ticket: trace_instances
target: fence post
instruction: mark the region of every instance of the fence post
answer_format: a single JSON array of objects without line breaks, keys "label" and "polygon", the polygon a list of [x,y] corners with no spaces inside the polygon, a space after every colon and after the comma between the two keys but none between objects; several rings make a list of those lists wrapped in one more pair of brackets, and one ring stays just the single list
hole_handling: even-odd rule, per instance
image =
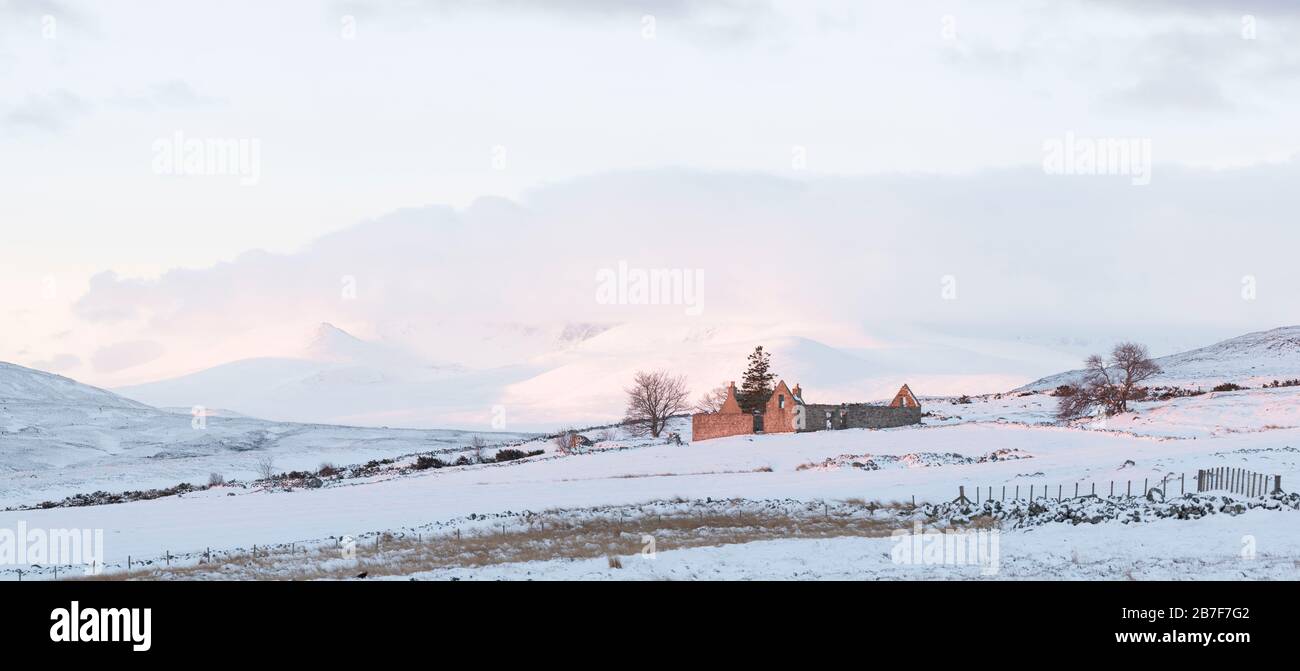
[{"label": "fence post", "polygon": [[1110,481],[1110,492],[1109,497],[1112,498],[1114,497],[1114,480]]},{"label": "fence post", "polygon": [[1062,502],[1062,495],[1063,485],[1058,484],[1058,503]]},{"label": "fence post", "polygon": [[1132,481],[1130,480],[1128,481],[1127,482],[1127,489],[1126,498],[1131,498],[1131,485]]},{"label": "fence post", "polygon": [[1075,486],[1074,498],[1078,498],[1078,495],[1079,485],[1076,481]]},{"label": "fence post", "polygon": [[1029,499],[1028,499],[1031,503],[1034,499],[1034,486],[1032,483],[1031,486],[1029,493]]},{"label": "fence post", "polygon": [[1274,484],[1275,488],[1274,493],[1282,493],[1280,482],[1280,474],[1274,475]]}]

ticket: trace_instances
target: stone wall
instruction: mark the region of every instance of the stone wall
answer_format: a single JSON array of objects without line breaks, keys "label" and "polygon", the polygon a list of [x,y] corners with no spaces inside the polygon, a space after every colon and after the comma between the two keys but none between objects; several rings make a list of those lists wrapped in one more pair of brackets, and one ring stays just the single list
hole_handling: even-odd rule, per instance
[{"label": "stone wall", "polygon": [[[818,404],[808,404],[807,409],[806,431],[826,430],[825,412],[830,411],[832,416],[833,429],[854,428],[866,428],[873,429],[897,427],[920,423],[922,411],[920,407],[892,407],[859,403],[840,405]],[[841,409],[846,411],[841,420]]]},{"label": "stone wall", "polygon": [[751,414],[737,413],[705,413],[692,415],[692,442],[728,436],[753,434],[754,418]]}]

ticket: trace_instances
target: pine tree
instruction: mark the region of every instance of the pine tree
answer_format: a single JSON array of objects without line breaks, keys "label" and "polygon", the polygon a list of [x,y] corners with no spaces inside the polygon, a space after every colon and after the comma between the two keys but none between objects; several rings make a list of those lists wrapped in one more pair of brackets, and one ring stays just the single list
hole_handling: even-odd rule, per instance
[{"label": "pine tree", "polygon": [[742,410],[748,413],[762,409],[770,398],[774,390],[773,382],[776,377],[775,373],[770,372],[770,354],[766,353],[761,345],[756,347],[754,351],[748,358],[749,364],[743,378],[743,383],[737,393],[737,400]]}]

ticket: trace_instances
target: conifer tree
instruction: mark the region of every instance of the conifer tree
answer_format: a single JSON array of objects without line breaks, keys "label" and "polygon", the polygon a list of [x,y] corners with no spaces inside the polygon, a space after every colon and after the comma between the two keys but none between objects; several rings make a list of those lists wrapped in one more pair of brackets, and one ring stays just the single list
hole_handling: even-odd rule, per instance
[{"label": "conifer tree", "polygon": [[774,390],[775,373],[770,372],[770,354],[764,351],[761,345],[756,347],[754,351],[748,358],[749,364],[743,378],[743,383],[737,393],[737,400],[742,410],[748,413],[762,409],[770,398]]}]

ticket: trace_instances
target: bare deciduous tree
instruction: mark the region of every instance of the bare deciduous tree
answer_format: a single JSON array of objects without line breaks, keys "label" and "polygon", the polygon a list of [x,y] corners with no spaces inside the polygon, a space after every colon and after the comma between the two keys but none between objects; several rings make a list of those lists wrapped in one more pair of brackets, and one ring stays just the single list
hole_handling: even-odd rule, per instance
[{"label": "bare deciduous tree", "polygon": [[275,466],[273,457],[269,454],[262,454],[257,461],[257,472],[262,479],[271,479],[275,474]]},{"label": "bare deciduous tree", "polygon": [[726,400],[728,396],[728,388],[726,383],[711,390],[700,396],[693,407],[693,411],[697,413],[715,413],[719,411]]},{"label": "bare deciduous tree", "polygon": [[637,371],[632,385],[625,390],[627,395],[627,405],[624,422],[629,431],[637,435],[649,435],[658,438],[670,417],[684,412],[689,409],[689,394],[684,376],[674,376],[665,371],[655,371],[651,372]]},{"label": "bare deciduous tree", "polygon": [[483,463],[485,455],[486,442],[480,435],[475,435],[471,438],[470,447],[474,454],[476,463]]},{"label": "bare deciduous tree", "polygon": [[1109,361],[1099,355],[1092,355],[1086,360],[1083,378],[1080,385],[1067,395],[1061,395],[1058,404],[1058,419],[1070,419],[1085,415],[1091,408],[1100,407],[1108,416],[1128,412],[1128,402],[1138,397],[1141,383],[1161,372],[1159,366],[1152,361],[1145,346],[1130,342],[1122,342],[1113,347]]},{"label": "bare deciduous tree", "polygon": [[572,454],[575,450],[575,437],[577,434],[576,430],[569,428],[561,431],[553,437],[553,443],[560,454],[567,455]]}]

